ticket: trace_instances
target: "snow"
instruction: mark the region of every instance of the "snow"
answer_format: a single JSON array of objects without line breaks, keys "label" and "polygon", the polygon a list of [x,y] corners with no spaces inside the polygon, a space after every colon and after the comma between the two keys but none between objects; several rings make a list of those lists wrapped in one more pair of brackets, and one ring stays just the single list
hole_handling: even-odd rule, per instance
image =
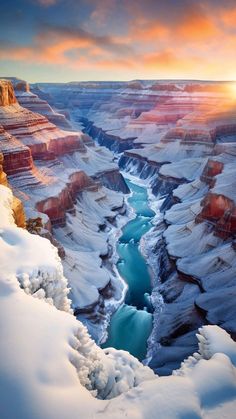
[{"label": "snow", "polygon": [[1,250],[0,255],[0,263],[2,270],[1,277],[15,276],[26,293],[31,294],[35,297],[46,300],[49,304],[54,304],[59,310],[70,311],[70,301],[67,297],[69,290],[67,280],[64,276],[59,256],[55,247],[46,239],[41,237],[37,237],[37,253],[34,248],[35,236],[29,234],[26,230],[17,228],[14,224],[11,209],[13,198],[12,192],[4,186],[0,185],[1,206],[0,239]]},{"label": "snow", "polygon": [[174,163],[162,165],[160,169],[160,174],[168,177],[168,176],[181,179],[184,178],[191,181],[195,179],[201,175],[207,161],[207,157],[205,159],[201,157],[202,158],[190,158],[182,160],[179,161]]},{"label": "snow", "polygon": [[211,227],[206,223],[195,224],[192,220],[191,222],[179,225],[172,225],[167,228],[163,235],[166,239],[168,252],[171,256],[182,257],[196,255],[200,255],[206,252],[210,249],[218,246],[222,241],[219,237],[215,236],[214,232]]},{"label": "snow", "polygon": [[186,184],[180,185],[173,191],[173,195],[180,199],[182,202],[187,201],[191,201],[203,198],[206,194],[209,188],[207,185],[198,178],[197,179],[191,182]]},{"label": "snow", "polygon": [[233,163],[225,164],[222,173],[216,176],[216,180],[215,185],[211,190],[212,193],[220,195],[223,195],[234,201],[235,204],[236,200],[236,187],[235,172],[236,174],[235,162]]},{"label": "snow", "polygon": [[[102,265],[101,255],[107,255],[108,251],[108,231],[99,231],[99,226],[104,225],[109,217],[113,218],[116,214],[111,208],[121,206],[123,202],[122,194],[102,188],[95,192],[83,191],[78,198],[75,205],[76,211],[76,216],[67,213],[67,221],[65,226],[54,229],[54,236],[64,247],[66,254],[63,264],[65,273],[68,278],[71,289],[71,298],[73,303],[73,307],[83,308],[96,303],[99,299],[99,291],[106,287],[112,277],[111,273]],[[120,299],[120,291],[116,297]],[[115,288],[120,289],[117,283]]]},{"label": "snow", "polygon": [[[54,248],[49,241],[19,228],[14,224],[11,210],[12,192],[2,185],[0,191],[1,229],[0,252],[1,257],[0,290],[0,325],[1,333],[0,356],[0,395],[1,417],[5,419],[78,419],[107,418],[120,419],[124,417],[131,419],[167,418],[231,418],[235,415],[236,399],[236,345],[225,331],[216,326],[203,326],[198,333],[199,351],[184,361],[180,369],[173,372],[172,376],[164,377],[154,376],[152,371],[126,352],[110,348],[103,350],[92,341],[85,327],[70,313],[69,304],[65,291],[66,280],[63,275],[61,263]],[[45,295],[50,291],[50,304],[47,304],[47,298],[33,298],[35,281],[42,275],[43,280],[39,283]],[[29,293],[26,293],[22,279],[27,275]],[[67,302],[68,308],[58,302]]]},{"label": "snow", "polygon": [[200,278],[213,274],[222,275],[226,275],[228,270],[231,270],[236,264],[234,247],[232,243],[227,243],[215,248],[214,248],[206,253],[199,255],[182,258],[182,259],[177,261],[178,269],[187,274]]},{"label": "snow", "polygon": [[191,221],[195,220],[196,216],[201,212],[202,208],[199,199],[197,199],[193,201],[188,201],[176,204],[169,210],[168,209],[165,213],[164,218],[167,222],[167,223],[174,224],[184,224]]}]

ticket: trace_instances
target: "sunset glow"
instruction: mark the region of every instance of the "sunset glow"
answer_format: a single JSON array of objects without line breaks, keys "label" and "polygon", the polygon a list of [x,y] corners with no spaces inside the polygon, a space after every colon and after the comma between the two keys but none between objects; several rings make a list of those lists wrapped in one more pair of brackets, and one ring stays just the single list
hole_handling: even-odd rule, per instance
[{"label": "sunset glow", "polygon": [[230,92],[233,99],[236,101],[236,83],[232,83],[234,84],[231,84],[230,88]]},{"label": "sunset glow", "polygon": [[16,73],[21,77],[33,81],[52,81],[124,79],[144,78],[148,79],[165,78],[181,78],[223,80],[235,80],[236,55],[232,54],[236,46],[236,34],[235,25],[236,7],[233,1],[204,0],[200,2],[189,0],[176,1],[168,0],[164,2],[157,0],[138,1],[110,0],[81,0],[77,1],[63,0],[11,0],[3,2],[1,12],[0,57],[2,75]]}]

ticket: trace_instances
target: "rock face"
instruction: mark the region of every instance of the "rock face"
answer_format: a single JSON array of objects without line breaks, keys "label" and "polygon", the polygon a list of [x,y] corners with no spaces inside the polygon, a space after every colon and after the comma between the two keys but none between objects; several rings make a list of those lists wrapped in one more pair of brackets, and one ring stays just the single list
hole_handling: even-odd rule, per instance
[{"label": "rock face", "polygon": [[130,192],[128,187],[124,180],[123,176],[120,173],[118,169],[112,169],[109,171],[98,173],[95,177],[95,179],[99,180],[104,186],[110,189],[111,189],[122,192],[126,194]]},{"label": "rock face", "polygon": [[0,106],[8,106],[16,103],[16,99],[13,87],[11,83],[6,80],[2,80],[0,86]]},{"label": "rock face", "polygon": [[[44,116],[51,122],[59,127],[63,129],[72,129],[69,120],[67,120],[64,114],[56,112],[49,104],[47,100],[39,98],[38,93],[43,94],[37,86],[31,92],[29,84],[26,81],[15,78],[9,78],[8,80],[13,84],[14,90],[15,95],[17,100],[21,106],[33,112],[36,112]],[[48,99],[47,94],[45,99]]]},{"label": "rock face", "polygon": [[[28,220],[40,219],[40,226],[35,233],[47,238],[58,248],[59,255],[63,258],[64,268],[70,283],[72,304],[74,309],[88,326],[95,339],[100,340],[103,334],[106,317],[104,303],[108,298],[121,299],[122,286],[113,273],[103,264],[102,258],[109,253],[107,237],[111,224],[123,206],[123,197],[118,191],[127,192],[123,178],[118,172],[118,168],[109,152],[100,147],[95,146],[87,134],[72,129],[65,131],[48,120],[47,116],[56,114],[49,105],[30,92],[29,85],[25,82],[14,79],[0,81],[0,150],[5,160],[1,158],[0,175],[1,183],[7,184],[6,174],[16,197],[13,201],[13,212],[18,226],[25,227],[22,200]],[[55,117],[60,126],[62,121]],[[103,183],[111,189],[105,188]]]},{"label": "rock face", "polygon": [[[236,335],[235,322],[236,314],[234,301],[236,288],[235,241],[235,197],[236,119],[236,103],[230,99],[228,86],[223,83],[167,82],[154,82],[141,81],[114,87],[111,96],[105,94],[104,85],[84,86],[82,95],[79,85],[67,85],[63,87],[64,103],[74,120],[80,120],[86,130],[100,143],[117,153],[121,153],[119,164],[122,170],[146,180],[157,200],[162,199],[160,220],[147,235],[144,243],[154,270],[152,301],[154,306],[154,327],[150,338],[148,355],[152,368],[160,374],[169,374],[187,356],[196,350],[197,344],[195,334],[198,327],[207,323],[220,325],[235,339]],[[56,86],[42,86],[57,102],[60,92]],[[160,313],[160,294],[165,302]],[[80,99],[83,105],[81,110],[75,111]],[[94,94],[94,101],[84,100]],[[71,102],[72,97],[76,97],[76,102]]]},{"label": "rock face", "polygon": [[[11,203],[11,207],[13,218],[15,223],[18,227],[25,228],[26,226],[26,219],[24,210],[22,202],[16,197],[14,196],[13,195]],[[4,157],[2,153],[0,153],[0,185],[6,186],[8,187],[7,175],[6,174],[3,170],[4,161]]]},{"label": "rock face", "polygon": [[50,219],[53,225],[64,225],[66,222],[66,213],[68,212],[75,215],[76,212],[74,204],[79,192],[88,189],[94,189],[95,186],[91,178],[86,175],[83,171],[72,173],[69,177],[69,182],[64,189],[62,189],[56,197],[50,197],[43,200],[37,203],[36,206],[37,210],[47,215]]},{"label": "rock face", "polygon": [[8,185],[6,173],[3,170],[3,166],[4,158],[2,153],[0,153],[0,184],[5,185],[3,186],[7,186]]}]

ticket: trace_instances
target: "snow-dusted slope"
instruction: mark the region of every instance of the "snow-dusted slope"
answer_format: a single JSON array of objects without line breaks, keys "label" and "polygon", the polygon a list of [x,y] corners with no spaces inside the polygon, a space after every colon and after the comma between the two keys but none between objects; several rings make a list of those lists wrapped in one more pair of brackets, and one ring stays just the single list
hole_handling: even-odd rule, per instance
[{"label": "snow-dusted slope", "polygon": [[[16,96],[12,84],[9,80],[0,80],[0,151],[4,154],[3,166],[15,195],[21,199],[24,204],[26,217],[30,219],[40,217],[42,221],[41,235],[50,239],[59,249],[71,288],[70,294],[74,308],[78,314],[88,317],[95,338],[101,340],[106,322],[106,314],[104,310],[104,300],[114,298],[120,300],[122,293],[122,282],[114,279],[114,273],[105,268],[101,257],[107,256],[110,251],[108,243],[108,234],[117,215],[123,208],[123,196],[120,191],[129,192],[127,187],[110,152],[102,147],[94,145],[87,135],[74,130],[64,131],[48,120],[46,116],[53,116],[54,112],[47,103],[31,93],[26,82],[13,78]],[[108,188],[114,188],[116,192]]]},{"label": "snow-dusted slope", "polygon": [[1,419],[68,419],[112,418],[120,419],[125,416],[130,419],[156,417],[166,419],[185,417],[192,418],[232,418],[235,412],[236,394],[236,345],[225,331],[215,326],[202,327],[199,336],[199,352],[184,362],[181,368],[170,377],[162,378],[155,376],[152,371],[126,352],[111,349],[101,350],[90,338],[85,328],[70,312],[70,302],[67,297],[67,280],[63,277],[62,267],[55,249],[49,241],[19,228],[14,224],[11,207],[13,197],[11,191],[4,186],[0,186],[0,206],[1,210],[0,231],[0,255],[4,254],[4,267],[0,274],[0,326],[1,332],[0,355],[0,395]]}]

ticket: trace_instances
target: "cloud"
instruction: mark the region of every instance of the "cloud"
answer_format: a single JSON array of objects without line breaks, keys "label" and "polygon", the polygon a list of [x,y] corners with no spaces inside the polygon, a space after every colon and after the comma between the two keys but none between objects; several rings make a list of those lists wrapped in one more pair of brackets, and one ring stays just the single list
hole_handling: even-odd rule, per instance
[{"label": "cloud", "polygon": [[183,14],[178,15],[178,17],[173,18],[168,21],[160,14],[153,13],[153,17],[149,18],[145,17],[145,13],[141,15],[139,10],[137,17],[132,20],[129,35],[133,42],[137,41],[145,44],[152,43],[164,42],[170,45],[173,43],[176,45],[183,43],[187,44],[199,42],[206,42],[207,39],[213,38],[219,35],[220,31],[218,27],[218,23],[211,14],[209,14],[201,4],[189,4]]},{"label": "cloud", "polygon": [[222,10],[222,20],[226,27],[231,28],[229,29],[234,28],[235,30],[236,16],[236,8],[232,8],[228,10]]},{"label": "cloud", "polygon": [[[154,74],[168,77],[172,75],[196,77],[205,73],[209,79],[217,74],[221,79],[222,61],[224,66],[222,77],[226,74],[231,74],[236,63],[232,53],[236,47],[236,35],[235,31],[236,11],[233,1],[207,0],[196,1],[190,0],[165,0],[165,2],[158,0],[138,0],[134,1],[116,0],[80,0],[76,2],[72,0],[65,2],[61,0],[37,0],[42,6],[55,5],[55,8],[37,9],[37,13],[41,13],[39,19],[30,21],[32,26],[32,31],[25,32],[24,39],[32,39],[32,41],[18,44],[14,41],[1,45],[0,58],[6,60],[28,62],[34,65],[40,64],[52,66],[59,65],[66,69],[71,68],[75,69],[86,68],[96,71],[104,71],[104,79],[111,70],[117,70],[124,73],[128,71],[139,72],[144,77]],[[17,21],[14,26],[15,31],[17,27]],[[63,9],[65,3],[65,17]],[[36,0],[27,0],[32,3]],[[79,18],[82,23],[78,24]]]},{"label": "cloud", "polygon": [[59,64],[71,63],[74,67],[73,61],[78,62],[78,58],[81,54],[81,62],[84,54],[86,53],[88,61],[94,62],[96,57],[100,55],[106,59],[107,55],[114,59],[116,57],[119,59],[132,54],[132,48],[114,37],[106,36],[97,36],[80,28],[71,28],[59,26],[44,25],[41,26],[41,30],[34,38],[31,44],[23,46],[10,42],[3,45],[0,54],[1,59],[21,60],[25,59],[31,62]]},{"label": "cloud", "polygon": [[91,1],[91,4],[93,4],[94,8],[91,13],[90,18],[91,21],[99,27],[100,26],[102,27],[106,25],[109,20],[115,15],[116,11],[117,4],[116,0],[101,0],[99,1]]}]

